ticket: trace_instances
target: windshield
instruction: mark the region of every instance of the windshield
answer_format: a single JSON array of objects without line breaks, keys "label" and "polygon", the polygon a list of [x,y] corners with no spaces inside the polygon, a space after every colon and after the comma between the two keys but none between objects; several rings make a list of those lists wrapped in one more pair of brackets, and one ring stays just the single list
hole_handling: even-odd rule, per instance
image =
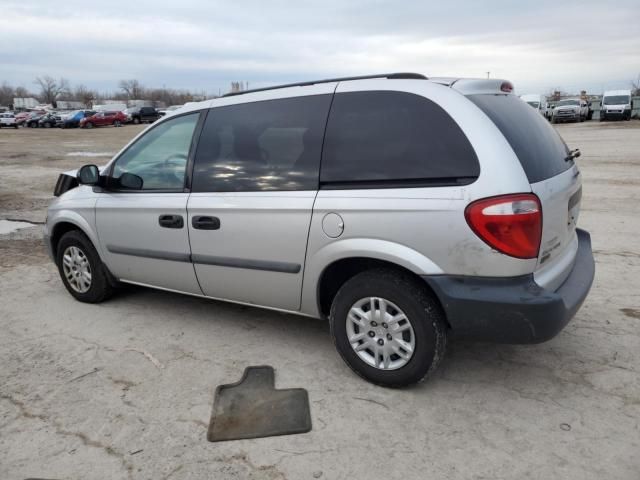
[{"label": "windshield", "polygon": [[540,105],[540,102],[531,101],[529,102],[525,102],[529,105],[537,109]]},{"label": "windshield", "polygon": [[629,96],[627,95],[615,95],[617,96],[612,96],[604,97],[603,102],[603,104],[608,105],[617,105],[628,104],[629,102]]},{"label": "windshield", "polygon": [[562,100],[560,101],[555,105],[560,106],[578,106],[580,105],[578,100],[570,99],[566,99],[568,100]]}]

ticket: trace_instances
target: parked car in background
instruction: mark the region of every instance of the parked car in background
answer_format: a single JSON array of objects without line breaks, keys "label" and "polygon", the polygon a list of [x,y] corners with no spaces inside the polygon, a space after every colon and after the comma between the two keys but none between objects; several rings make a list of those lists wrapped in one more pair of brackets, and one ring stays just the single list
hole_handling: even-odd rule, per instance
[{"label": "parked car in background", "polygon": [[3,112],[5,113],[0,113],[0,128],[3,127],[12,127],[17,129],[18,127],[15,116],[13,112]]},{"label": "parked car in background", "polygon": [[338,353],[355,372],[375,384],[396,387],[416,383],[435,370],[445,353],[448,336],[457,335],[504,343],[540,343],[557,335],[577,312],[588,293],[595,273],[589,233],[576,227],[583,192],[576,157],[548,121],[512,94],[512,83],[495,79],[433,79],[405,73],[329,80],[250,91],[193,104],[158,121],[130,143],[102,169],[90,164],[59,178],[44,230],[45,242],[66,289],[79,302],[103,302],[123,282],[327,319]]},{"label": "parked car in background", "polygon": [[40,118],[38,122],[38,126],[44,128],[51,128],[59,125],[62,119],[61,114],[56,112],[48,112]]},{"label": "parked car in background", "polygon": [[39,125],[39,120],[45,116],[47,112],[33,112],[25,122],[24,121],[24,126],[32,128],[37,128]]},{"label": "parked car in background", "polygon": [[572,99],[564,99],[557,102],[553,109],[551,119],[552,123],[565,122],[581,122],[587,119],[589,107],[587,102],[579,98]]},{"label": "parked car in background", "polygon": [[160,116],[164,116],[167,114],[179,109],[183,107],[183,105],[173,105],[171,106],[170,106],[165,109],[158,110],[159,117]]},{"label": "parked car in background", "polygon": [[131,107],[133,108],[128,108],[125,112],[128,121],[135,124],[146,123],[152,123],[160,118],[158,111],[153,107]]},{"label": "parked car in background", "polygon": [[537,110],[544,118],[550,119],[551,115],[551,110],[548,103],[546,96],[539,94],[526,94],[520,96],[521,99],[533,108]]},{"label": "parked car in background", "polygon": [[97,112],[93,110],[78,110],[71,113],[63,118],[61,124],[60,123],[61,128],[75,128],[79,126],[81,120],[86,117],[90,117],[96,114]]},{"label": "parked car in background", "polygon": [[20,126],[22,126],[25,122],[31,116],[33,112],[25,111],[26,112],[21,112],[15,115],[16,121],[16,123]]},{"label": "parked car in background", "polygon": [[110,125],[118,127],[126,123],[127,119],[126,115],[122,112],[118,111],[106,111],[102,112],[98,112],[91,116],[82,118],[79,123],[80,128],[92,128],[96,126],[106,126]]},{"label": "parked car in background", "polygon": [[631,90],[613,90],[611,91],[605,91],[602,98],[600,114],[600,121],[617,119],[622,120],[630,120],[631,118],[632,107]]}]

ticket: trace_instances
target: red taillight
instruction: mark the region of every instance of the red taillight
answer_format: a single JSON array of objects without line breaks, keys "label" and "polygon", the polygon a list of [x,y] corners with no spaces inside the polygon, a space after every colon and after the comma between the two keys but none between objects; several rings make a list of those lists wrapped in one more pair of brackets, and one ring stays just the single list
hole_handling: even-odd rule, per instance
[{"label": "red taillight", "polygon": [[534,258],[538,257],[542,231],[542,210],[538,197],[533,194],[514,194],[494,197],[476,201],[467,206],[465,210],[465,215],[467,222],[475,233],[486,243],[493,248],[510,256],[523,259]]},{"label": "red taillight", "polygon": [[502,92],[511,93],[513,90],[513,86],[511,82],[506,81],[501,84],[500,89]]}]

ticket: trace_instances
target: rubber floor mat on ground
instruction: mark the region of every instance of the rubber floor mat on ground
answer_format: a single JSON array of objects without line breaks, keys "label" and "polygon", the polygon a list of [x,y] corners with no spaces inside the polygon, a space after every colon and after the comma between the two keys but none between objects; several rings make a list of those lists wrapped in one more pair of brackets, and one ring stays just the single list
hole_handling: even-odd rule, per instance
[{"label": "rubber floor mat on ground", "polygon": [[207,439],[212,442],[292,434],[309,432],[312,428],[308,395],[306,389],[298,388],[275,390],[275,370],[269,366],[253,366],[245,369],[242,379],[237,383],[218,386],[215,393],[214,404]]}]

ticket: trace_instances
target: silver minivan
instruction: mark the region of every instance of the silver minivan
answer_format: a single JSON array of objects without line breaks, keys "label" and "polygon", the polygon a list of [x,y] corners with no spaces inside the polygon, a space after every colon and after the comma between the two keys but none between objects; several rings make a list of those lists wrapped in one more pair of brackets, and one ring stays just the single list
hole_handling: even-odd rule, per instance
[{"label": "silver minivan", "polygon": [[491,79],[432,78],[402,73],[317,81],[243,92],[185,106],[168,114],[141,133],[101,169],[92,164],[59,177],[45,227],[46,242],[68,292],[78,300],[93,303],[107,299],[119,285],[128,283],[328,319],[337,350],[354,372],[381,386],[403,386],[423,380],[443,358],[448,338],[456,336],[503,343],[538,343],[554,337],[576,313],[588,293],[595,273],[589,233],[576,228],[582,192],[576,156],[544,118],[513,94],[510,82]]}]

